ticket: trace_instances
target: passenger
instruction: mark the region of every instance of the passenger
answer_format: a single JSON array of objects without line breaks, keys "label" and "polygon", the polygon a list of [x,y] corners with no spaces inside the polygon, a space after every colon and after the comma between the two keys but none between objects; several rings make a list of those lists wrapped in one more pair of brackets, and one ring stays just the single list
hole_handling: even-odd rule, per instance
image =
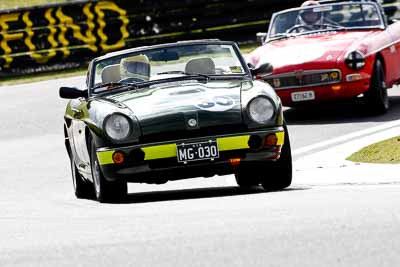
[{"label": "passenger", "polygon": [[150,71],[151,71],[149,59],[146,55],[140,54],[142,55],[138,55],[122,59],[121,61],[120,68],[121,82],[125,82],[129,83],[134,82],[140,82],[149,81],[150,77]]}]

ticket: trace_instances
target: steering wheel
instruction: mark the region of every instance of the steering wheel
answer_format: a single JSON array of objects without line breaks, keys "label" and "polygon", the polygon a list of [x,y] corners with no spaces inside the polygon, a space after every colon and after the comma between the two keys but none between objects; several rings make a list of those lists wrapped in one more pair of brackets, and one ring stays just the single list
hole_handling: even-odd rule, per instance
[{"label": "steering wheel", "polygon": [[144,80],[143,79],[135,78],[125,78],[123,79],[122,79],[118,82],[123,83],[137,83],[144,82]]},{"label": "steering wheel", "polygon": [[293,33],[296,29],[298,33],[299,31],[299,29],[312,30],[312,27],[308,25],[305,25],[297,24],[293,26],[286,31],[286,33]]}]

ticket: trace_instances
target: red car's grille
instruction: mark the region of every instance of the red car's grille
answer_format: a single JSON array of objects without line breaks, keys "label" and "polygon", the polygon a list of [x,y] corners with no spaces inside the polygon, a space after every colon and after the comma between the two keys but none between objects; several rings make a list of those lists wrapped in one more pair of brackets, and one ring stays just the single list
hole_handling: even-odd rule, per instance
[{"label": "red car's grille", "polygon": [[271,85],[275,90],[284,89],[297,88],[309,86],[316,86],[321,85],[332,84],[337,83],[341,81],[341,72],[338,70],[318,70],[314,71],[301,71],[269,76],[264,80]]}]

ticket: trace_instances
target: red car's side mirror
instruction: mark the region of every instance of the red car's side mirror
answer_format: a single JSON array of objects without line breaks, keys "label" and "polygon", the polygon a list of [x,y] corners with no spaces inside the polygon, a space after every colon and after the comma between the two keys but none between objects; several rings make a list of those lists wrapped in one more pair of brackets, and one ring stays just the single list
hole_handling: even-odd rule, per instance
[{"label": "red car's side mirror", "polygon": [[252,68],[250,69],[253,76],[257,76],[261,77],[266,76],[272,74],[273,70],[273,66],[269,63],[265,63],[256,68]]}]

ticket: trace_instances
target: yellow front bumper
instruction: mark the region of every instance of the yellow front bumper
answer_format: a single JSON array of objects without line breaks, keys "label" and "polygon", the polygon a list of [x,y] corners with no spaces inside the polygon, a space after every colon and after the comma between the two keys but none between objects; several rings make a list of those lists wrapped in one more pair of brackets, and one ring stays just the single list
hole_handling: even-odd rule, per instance
[{"label": "yellow front bumper", "polygon": [[[166,144],[143,146],[139,148],[145,153],[144,161],[152,160],[169,158],[173,158],[177,156],[177,143],[170,143]],[[220,137],[216,138],[218,146],[219,152],[244,149],[249,149],[248,141],[251,135],[241,135],[239,136]],[[98,151],[97,155],[100,165],[114,164],[112,157],[116,150],[108,150],[106,151]],[[275,132],[277,139],[277,145],[283,145],[284,141],[284,132],[282,131],[280,132]]]}]

